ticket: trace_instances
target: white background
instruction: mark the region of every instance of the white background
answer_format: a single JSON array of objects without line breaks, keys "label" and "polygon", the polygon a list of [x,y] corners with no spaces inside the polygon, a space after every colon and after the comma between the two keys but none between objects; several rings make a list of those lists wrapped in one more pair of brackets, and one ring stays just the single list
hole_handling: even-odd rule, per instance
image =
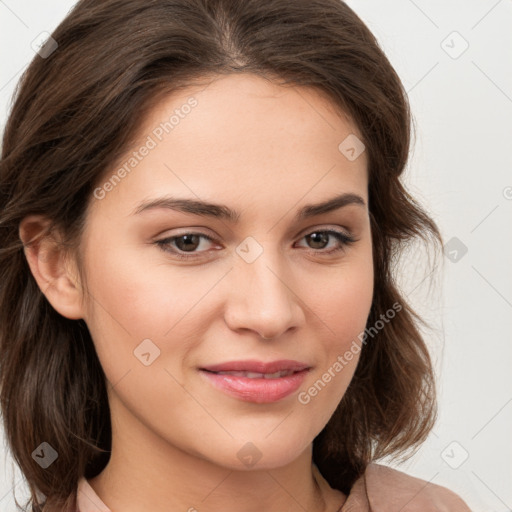
[{"label": "white background", "polygon": [[[432,434],[417,454],[399,467],[407,473],[450,488],[462,496],[473,511],[503,512],[512,510],[512,371],[511,315],[512,311],[512,231],[511,227],[512,189],[512,2],[508,0],[435,1],[417,0],[350,0],[349,4],[373,31],[400,76],[409,95],[417,131],[406,176],[406,184],[439,224],[446,242],[465,244],[468,252],[454,261],[442,256],[436,269],[438,287],[428,295],[426,275],[431,271],[416,251],[404,263],[402,281],[404,292],[419,312],[435,325],[435,330],[427,333],[439,378],[440,417]],[[75,2],[67,0],[25,1],[0,0],[0,124],[2,132],[16,82],[34,54],[30,43],[43,31],[52,32]],[[15,511],[12,480],[19,500],[26,496],[23,479],[3,444],[0,471],[0,512]]]}]

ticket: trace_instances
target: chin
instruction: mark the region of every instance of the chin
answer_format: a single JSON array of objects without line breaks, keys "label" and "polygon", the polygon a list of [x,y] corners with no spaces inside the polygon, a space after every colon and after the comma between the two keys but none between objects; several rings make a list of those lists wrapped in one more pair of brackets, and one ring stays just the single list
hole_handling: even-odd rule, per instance
[{"label": "chin", "polygon": [[313,441],[314,436],[308,436],[307,440],[297,435],[291,436],[285,431],[280,434],[274,433],[265,438],[262,434],[251,441],[249,435],[243,439],[231,440],[227,446],[217,446],[221,450],[214,454],[202,452],[206,458],[217,465],[236,471],[270,470],[285,466],[296,460]]}]

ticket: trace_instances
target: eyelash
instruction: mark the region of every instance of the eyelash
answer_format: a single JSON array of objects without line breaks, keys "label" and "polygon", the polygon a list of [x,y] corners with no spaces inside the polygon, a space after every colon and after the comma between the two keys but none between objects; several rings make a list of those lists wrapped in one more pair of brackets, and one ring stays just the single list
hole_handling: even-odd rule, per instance
[{"label": "eyelash", "polygon": [[[196,253],[186,254],[170,248],[170,243],[178,239],[188,235],[194,235],[199,236],[209,241],[214,242],[215,240],[211,237],[202,233],[190,232],[156,241],[155,243],[159,248],[165,252],[170,253],[182,260],[189,260],[198,258],[201,253]],[[304,235],[302,239],[314,233],[330,234],[339,241],[340,245],[336,248],[328,251],[311,249],[311,251],[321,254],[333,254],[345,250],[345,248],[359,240],[354,237],[335,230],[314,230]]]}]

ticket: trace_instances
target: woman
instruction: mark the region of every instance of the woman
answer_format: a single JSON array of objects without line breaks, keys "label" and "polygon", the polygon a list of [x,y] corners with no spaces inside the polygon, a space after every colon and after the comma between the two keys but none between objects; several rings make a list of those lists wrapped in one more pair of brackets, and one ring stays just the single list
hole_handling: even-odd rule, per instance
[{"label": "woman", "polygon": [[409,153],[410,111],[401,82],[369,30],[348,6],[337,0],[199,0],[151,1],[85,0],[78,3],[39,52],[24,75],[5,130],[0,173],[2,247],[0,303],[1,402],[8,444],[30,487],[32,511],[244,510],[248,511],[469,510],[461,498],[449,490],[376,463],[383,456],[405,456],[425,440],[435,421],[435,388],[430,357],[416,324],[421,321],[397,289],[392,265],[406,243],[415,238],[442,243],[438,228],[399,182]]}]

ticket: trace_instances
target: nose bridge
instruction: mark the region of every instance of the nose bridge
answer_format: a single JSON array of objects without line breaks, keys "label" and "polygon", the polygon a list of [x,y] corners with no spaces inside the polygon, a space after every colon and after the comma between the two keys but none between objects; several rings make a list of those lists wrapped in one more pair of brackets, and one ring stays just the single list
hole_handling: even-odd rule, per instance
[{"label": "nose bridge", "polygon": [[300,320],[300,308],[297,302],[297,298],[293,292],[293,285],[290,281],[290,274],[285,271],[286,263],[277,248],[265,247],[249,236],[237,249],[238,258],[232,273],[234,282],[226,315],[226,320],[232,329],[250,329],[265,337],[277,337],[288,329],[297,325]]}]

